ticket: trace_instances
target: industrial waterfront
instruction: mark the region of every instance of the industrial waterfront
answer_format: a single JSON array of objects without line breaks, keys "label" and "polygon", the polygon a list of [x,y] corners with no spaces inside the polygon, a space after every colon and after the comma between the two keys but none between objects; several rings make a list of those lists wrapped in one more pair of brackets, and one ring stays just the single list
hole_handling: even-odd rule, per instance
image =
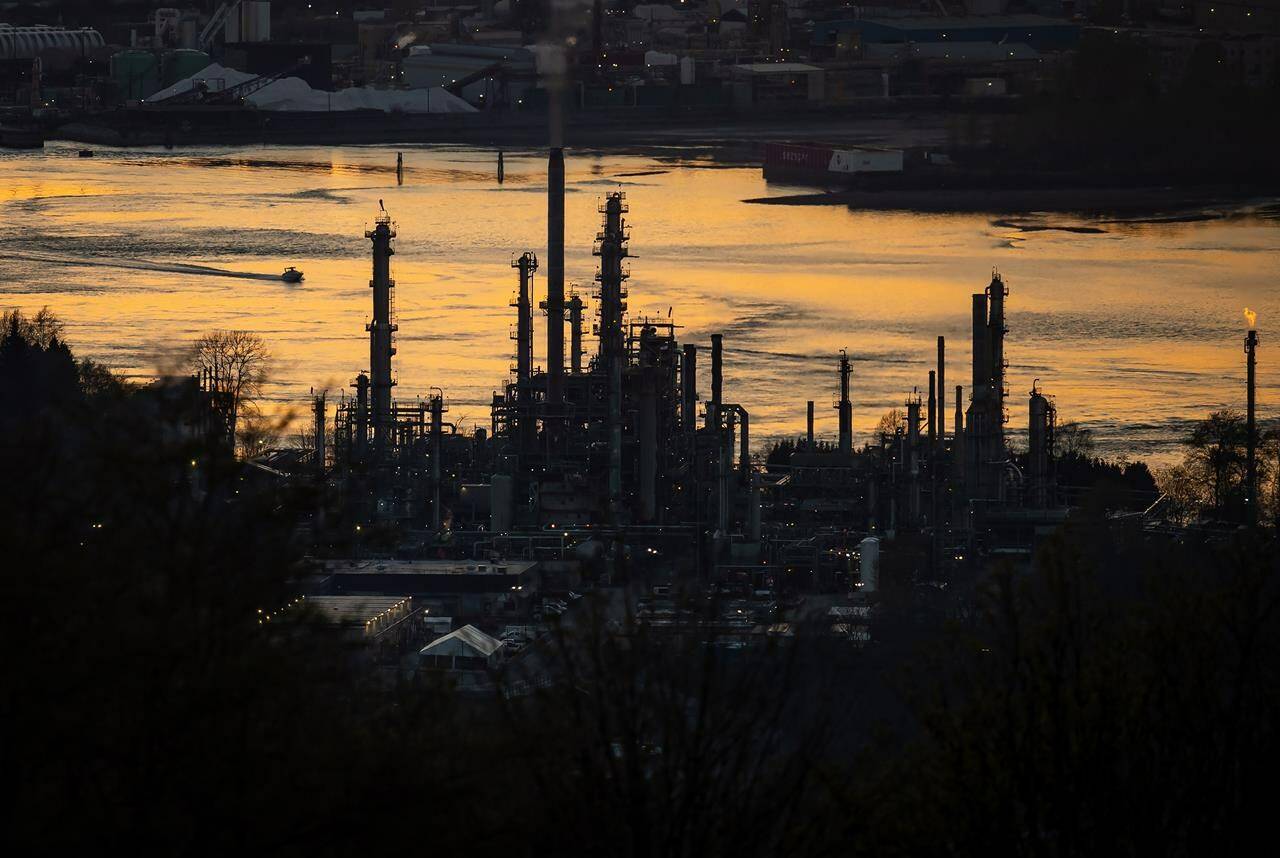
[{"label": "industrial waterfront", "polygon": [[[565,279],[589,291],[597,268],[591,249],[604,193],[625,191],[632,229],[630,313],[672,319],[682,342],[708,344],[711,332],[724,333],[728,382],[749,394],[754,441],[803,435],[806,400],[817,400],[817,434],[834,440],[832,356],[846,347],[852,360],[852,426],[860,444],[887,410],[899,406],[931,364],[934,336],[948,336],[957,366],[969,361],[967,296],[997,268],[1015,292],[1008,305],[1011,392],[1020,398],[1037,378],[1056,395],[1060,416],[1094,429],[1101,453],[1159,460],[1174,454],[1188,427],[1210,409],[1238,405],[1240,307],[1254,307],[1264,320],[1280,317],[1280,221],[1266,199],[1229,210],[1086,217],[1067,214],[990,215],[852,211],[843,206],[758,206],[743,200],[797,192],[797,187],[764,182],[749,152],[702,147],[617,152],[567,151]],[[0,269],[7,304],[32,311],[47,305],[66,320],[80,350],[127,374],[145,377],[163,371],[192,336],[211,325],[256,331],[269,341],[277,360],[268,398],[305,409],[308,391],[344,388],[367,361],[367,349],[350,324],[367,315],[367,246],[361,238],[382,200],[397,222],[398,399],[426,396],[432,386],[447,390],[453,420],[487,426],[490,400],[513,365],[511,300],[515,287],[512,259],[545,246],[546,150],[505,152],[505,182],[498,184],[496,151],[468,148],[405,148],[403,184],[397,184],[394,147],[101,149],[85,160],[71,147],[50,145],[44,152],[0,155],[5,221]],[[1280,389],[1280,375],[1264,361],[1258,379],[1263,409]],[[305,269],[306,282],[287,286],[277,276],[286,264]],[[1025,409],[1011,410],[1010,430],[1025,428]],[[532,361],[545,361],[540,337]]]},{"label": "industrial waterfront", "polygon": [[1265,144],[1279,133],[1280,0],[1209,4],[887,0],[870,7],[815,0],[504,0],[448,5],[410,0],[43,0],[0,5],[0,634],[8,852],[318,856],[427,850],[465,855],[702,858],[1234,855],[1265,839],[1280,744],[1280,166]]}]

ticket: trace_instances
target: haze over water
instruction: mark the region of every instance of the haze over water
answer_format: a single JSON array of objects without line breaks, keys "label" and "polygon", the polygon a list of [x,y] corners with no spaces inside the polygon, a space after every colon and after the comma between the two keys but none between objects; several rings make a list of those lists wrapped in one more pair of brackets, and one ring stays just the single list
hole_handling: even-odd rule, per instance
[{"label": "haze over water", "polygon": [[[843,206],[755,206],[742,200],[798,190],[764,183],[758,165],[726,166],[705,149],[631,154],[567,153],[566,276],[589,296],[597,263],[591,254],[604,192],[626,191],[631,229],[630,314],[673,315],[683,340],[707,346],[712,331],[726,334],[725,397],[749,408],[756,439],[803,434],[806,399],[818,401],[818,434],[834,437],[838,349],[854,356],[854,442],[863,443],[883,412],[902,403],[914,385],[925,395],[938,333],[948,339],[948,428],[956,383],[969,387],[969,299],[998,267],[1008,283],[1010,429],[1022,431],[1032,380],[1056,398],[1060,418],[1091,426],[1105,454],[1168,460],[1191,423],[1218,407],[1244,407],[1243,307],[1260,312],[1259,400],[1262,418],[1275,416],[1280,398],[1280,338],[1268,335],[1271,322],[1280,330],[1280,208],[1255,206],[1197,221],[1089,221],[1062,215],[998,216],[851,211]],[[33,312],[46,304],[64,320],[73,349],[127,373],[146,377],[173,366],[183,345],[211,327],[259,331],[277,358],[270,397],[302,406],[311,387],[336,393],[368,364],[369,244],[362,236],[383,200],[400,233],[393,266],[399,327],[396,396],[410,399],[441,386],[453,420],[488,425],[488,401],[513,364],[513,257],[526,249],[545,257],[545,154],[507,152],[505,185],[496,184],[496,153],[466,148],[360,147],[201,148],[177,151],[99,150],[93,159],[79,159],[74,148],[50,145],[43,153],[0,153],[0,303]],[[303,269],[306,282],[289,286],[277,278],[287,264]],[[544,320],[537,316],[535,362],[544,364]],[[396,186],[395,151],[405,153],[405,185]],[[704,359],[700,391],[709,392],[709,359]]]}]

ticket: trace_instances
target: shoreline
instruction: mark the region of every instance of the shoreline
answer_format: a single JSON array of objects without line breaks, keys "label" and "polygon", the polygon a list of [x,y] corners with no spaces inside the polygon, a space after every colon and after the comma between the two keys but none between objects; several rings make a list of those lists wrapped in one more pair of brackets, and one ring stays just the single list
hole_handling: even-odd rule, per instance
[{"label": "shoreline", "polygon": [[1003,215],[1050,212],[1102,215],[1149,215],[1164,212],[1197,212],[1201,214],[1156,218],[1121,218],[1114,223],[1183,222],[1213,219],[1222,215],[1209,214],[1205,210],[1221,207],[1235,211],[1252,206],[1267,207],[1280,205],[1280,188],[1226,183],[1205,183],[1181,187],[1136,184],[1130,187],[1068,187],[980,189],[958,188],[818,191],[743,199],[743,203],[759,205],[808,206],[844,206],[857,210],[880,211],[900,210],[927,213],[985,213]]},{"label": "shoreline", "polygon": [[[50,130],[47,140],[95,145],[132,146],[186,146],[268,144],[355,145],[412,144],[516,145],[545,146],[550,132],[545,113],[401,114],[366,111],[323,113],[280,113],[238,109],[118,110],[79,117]],[[770,140],[831,138],[848,144],[873,143],[903,147],[940,144],[946,135],[948,116],[924,104],[915,110],[870,109],[860,113],[836,112],[742,114],[723,110],[676,114],[637,109],[614,113],[580,113],[568,115],[563,130],[566,146],[721,145],[757,145]]]}]

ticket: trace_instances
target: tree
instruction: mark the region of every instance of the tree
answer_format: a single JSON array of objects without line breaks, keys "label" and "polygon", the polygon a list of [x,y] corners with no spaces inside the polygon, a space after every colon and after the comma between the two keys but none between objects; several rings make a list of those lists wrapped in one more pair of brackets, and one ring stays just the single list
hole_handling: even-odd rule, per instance
[{"label": "tree", "polygon": [[17,336],[33,347],[47,350],[56,341],[64,341],[64,329],[61,321],[45,306],[33,316],[27,317],[18,309],[6,310],[0,318],[0,327],[6,337]]},{"label": "tree", "polygon": [[207,377],[211,390],[221,396],[223,417],[234,447],[237,438],[238,423],[242,415],[253,407],[267,377],[271,357],[265,343],[256,333],[234,330],[218,330],[204,334],[193,344],[189,362],[192,372]]},{"label": "tree", "polygon": [[[186,384],[136,388],[78,383],[74,357],[46,326],[6,313],[0,339],[0,532],[0,645],[7,655],[0,697],[6,735],[22,737],[0,746],[0,763],[16,785],[3,836],[11,851],[28,851],[38,843],[55,852],[82,852],[93,843],[131,843],[144,852],[192,854],[235,852],[252,843],[277,855],[331,854],[357,847],[402,851],[409,801],[444,801],[443,784],[479,807],[483,798],[464,769],[482,758],[474,742],[464,756],[448,756],[468,739],[465,724],[450,715],[449,698],[434,692],[388,705],[353,672],[350,649],[306,615],[293,576],[303,571],[294,535],[300,515],[296,500],[254,481],[241,481],[245,466],[188,431],[190,413],[170,393]],[[449,851],[463,851],[470,827],[439,834]],[[274,623],[259,619],[293,604]]]},{"label": "tree", "polygon": [[775,472],[789,466],[791,458],[799,446],[796,442],[789,439],[784,439],[773,444],[766,455],[766,471]]},{"label": "tree", "polygon": [[70,351],[60,340],[61,325],[52,313],[45,308],[32,317],[27,317],[17,310],[6,311],[0,319],[0,423],[22,422],[28,415],[41,415],[64,408],[73,403],[79,393],[79,369]]},{"label": "tree", "polygon": [[76,387],[76,381],[88,394],[103,393],[122,390],[125,384],[102,364],[86,359],[76,362],[65,344],[64,327],[61,320],[45,306],[30,318],[17,309],[6,310],[0,317],[0,346],[9,356],[11,373],[9,381],[21,384],[35,379],[40,373],[32,373],[33,367],[22,365],[24,361],[35,360],[45,362],[44,372],[50,372],[54,364],[59,365],[61,391],[42,382],[41,398],[67,393]]},{"label": "tree", "polygon": [[[1092,430],[1074,421],[1058,422],[1054,438],[1053,469],[1058,485],[1072,494],[1082,506],[1096,511],[1143,510],[1156,500],[1160,491],[1155,478],[1144,463],[1130,461],[1124,457],[1109,459],[1095,455],[1095,442]],[[1021,466],[1026,460],[1020,452],[1017,457]]]},{"label": "tree", "polygon": [[[1162,469],[1158,476],[1159,488],[1168,495],[1179,518],[1189,519],[1204,515],[1220,518],[1239,519],[1243,514],[1246,491],[1248,432],[1246,420],[1239,412],[1228,409],[1213,413],[1196,425],[1185,440],[1186,451],[1182,463]],[[1269,432],[1259,438],[1256,461],[1261,504],[1275,514],[1274,504],[1280,500],[1280,486],[1272,485],[1280,472],[1280,434]]]},{"label": "tree", "polygon": [[905,414],[901,409],[893,408],[884,414],[880,419],[876,429],[876,434],[882,436],[893,436],[905,430],[906,426]]},{"label": "tree", "polygon": [[1092,457],[1096,446],[1093,431],[1075,421],[1068,421],[1057,424],[1054,436],[1055,455],[1059,457],[1071,457],[1078,456],[1086,458]]},{"label": "tree", "polygon": [[878,776],[874,758],[864,760],[845,805],[854,855],[1190,855],[1237,850],[1267,825],[1257,814],[1280,751],[1275,719],[1280,708],[1276,679],[1280,663],[1280,581],[1274,573],[1275,543],[1250,532],[1202,543],[1182,537],[1128,542],[1108,535],[1108,525],[1072,522],[1044,543],[1030,574],[999,568],[980,586],[973,616],[958,619],[902,681],[917,722],[901,746],[885,743]]},{"label": "tree", "polygon": [[248,459],[263,453],[270,447],[280,441],[282,432],[288,420],[266,414],[254,402],[246,402],[239,418],[239,428],[238,437],[241,455]]},{"label": "tree", "polygon": [[[510,672],[507,689],[529,688],[532,694],[499,693],[505,724],[496,732],[510,742],[511,765],[504,774],[514,796],[535,796],[525,822],[535,853],[634,856],[769,856],[818,854],[825,829],[817,824],[827,791],[822,781],[821,762],[832,758],[831,731],[839,693],[830,673],[842,652],[819,648],[821,641],[805,623],[788,623],[785,634],[757,645],[746,659],[694,622],[677,619],[677,629],[657,629],[638,619],[630,602],[620,611],[617,599],[583,603],[572,621],[558,624],[536,660]],[[680,601],[679,615],[716,617],[716,605]],[[545,671],[542,683],[529,665]]]},{"label": "tree", "polygon": [[1184,466],[1202,478],[1210,488],[1210,495],[1213,510],[1224,511],[1239,499],[1245,478],[1248,434],[1244,417],[1237,411],[1227,409],[1213,413],[1195,427],[1186,442],[1188,450]]},{"label": "tree", "polygon": [[1176,464],[1159,469],[1156,474],[1158,484],[1161,491],[1166,497],[1170,507],[1170,519],[1184,523],[1194,521],[1207,509],[1213,505],[1208,486],[1200,475],[1184,464]]}]

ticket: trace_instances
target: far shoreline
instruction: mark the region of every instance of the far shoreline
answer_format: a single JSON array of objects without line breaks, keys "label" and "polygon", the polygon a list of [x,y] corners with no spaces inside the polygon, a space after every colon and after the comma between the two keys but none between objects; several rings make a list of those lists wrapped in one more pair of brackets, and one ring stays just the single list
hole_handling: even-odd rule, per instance
[{"label": "far shoreline", "polygon": [[[982,213],[1002,215],[1041,212],[1084,214],[1094,217],[1174,215],[1170,217],[1148,217],[1136,222],[1189,222],[1208,220],[1249,209],[1280,206],[1280,188],[1220,183],[1186,186],[1081,187],[976,189],[972,188],[900,189],[846,189],[785,194],[744,199],[744,203],[756,205],[807,206],[846,206],[855,210],[888,211],[896,210],[928,213]],[[1212,212],[1214,208],[1230,209],[1220,214]]]}]

